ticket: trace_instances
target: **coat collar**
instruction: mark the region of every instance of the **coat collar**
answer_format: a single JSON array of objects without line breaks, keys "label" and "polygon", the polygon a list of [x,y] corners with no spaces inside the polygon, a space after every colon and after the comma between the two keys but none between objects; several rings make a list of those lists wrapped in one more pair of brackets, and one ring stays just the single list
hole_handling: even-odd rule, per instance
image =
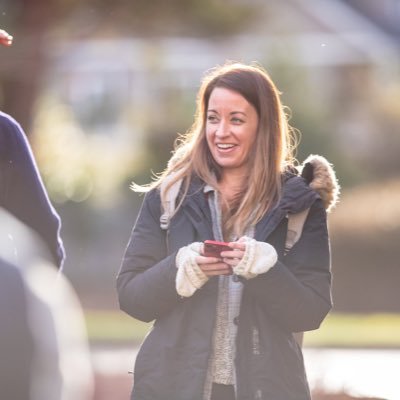
[{"label": "coat collar", "polygon": [[[271,210],[257,223],[255,231],[255,240],[263,240],[275,229],[282,219],[286,217],[288,213],[296,213],[310,207],[319,196],[307,183],[303,178],[292,174],[288,174],[283,177],[282,195],[278,204]],[[198,178],[194,178],[190,185],[188,193],[185,198],[182,205],[184,212],[196,227],[202,240],[209,239],[212,235],[212,221],[211,214],[204,191],[204,183]]]},{"label": "coat collar", "polygon": [[196,177],[192,179],[187,195],[186,195],[182,205],[183,210],[196,228],[202,241],[209,239],[213,237],[212,224],[212,219],[210,210],[204,190],[204,182]]},{"label": "coat collar", "polygon": [[256,240],[264,240],[277,227],[281,220],[289,214],[294,214],[309,208],[319,196],[306,182],[303,178],[292,174],[284,175],[281,199],[278,204],[263,217],[256,225],[255,236]]}]

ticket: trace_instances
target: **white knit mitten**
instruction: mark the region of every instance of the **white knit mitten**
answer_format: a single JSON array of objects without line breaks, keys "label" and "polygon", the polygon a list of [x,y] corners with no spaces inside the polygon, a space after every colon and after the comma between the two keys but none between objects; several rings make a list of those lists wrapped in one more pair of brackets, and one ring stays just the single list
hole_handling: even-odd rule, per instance
[{"label": "white knit mitten", "polygon": [[271,245],[264,242],[260,242],[248,237],[243,237],[239,240],[246,243],[246,249],[243,257],[237,266],[233,268],[233,273],[248,279],[254,278],[258,275],[266,272],[276,264],[278,257],[275,248]]},{"label": "white knit mitten", "polygon": [[203,286],[209,279],[199,267],[196,261],[196,257],[202,255],[200,254],[203,244],[199,242],[195,242],[187,246],[181,248],[178,252],[176,258],[176,266],[178,270],[176,277],[176,289],[178,294],[183,297],[191,297],[195,291]]}]

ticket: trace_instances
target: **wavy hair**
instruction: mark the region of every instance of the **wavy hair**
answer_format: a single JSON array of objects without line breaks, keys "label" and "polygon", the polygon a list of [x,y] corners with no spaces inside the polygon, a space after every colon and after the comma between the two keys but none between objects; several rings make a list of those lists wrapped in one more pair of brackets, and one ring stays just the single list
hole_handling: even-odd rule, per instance
[{"label": "wavy hair", "polygon": [[205,75],[197,96],[197,104],[194,122],[192,126],[185,134],[178,137],[175,143],[175,150],[165,170],[151,184],[143,186],[132,185],[134,191],[145,192],[155,187],[159,187],[166,177],[170,176],[169,182],[161,196],[163,196],[174,183],[180,179],[184,180],[184,193],[177,208],[181,205],[193,177],[197,176],[206,183],[218,189],[218,181],[221,175],[220,167],[213,158],[207,144],[205,130],[208,105],[212,91],[216,88],[225,88],[241,94],[256,110],[259,120],[256,138],[253,148],[254,156],[250,157],[250,166],[245,185],[233,203],[223,208],[223,229],[227,237],[231,234],[242,235],[248,226],[256,224],[268,210],[276,204],[281,195],[282,174],[288,165],[294,165],[293,151],[295,147],[295,142],[293,132],[289,125],[285,109],[280,99],[280,93],[268,74],[261,66],[254,64],[249,65],[235,62],[230,62],[212,69]]}]

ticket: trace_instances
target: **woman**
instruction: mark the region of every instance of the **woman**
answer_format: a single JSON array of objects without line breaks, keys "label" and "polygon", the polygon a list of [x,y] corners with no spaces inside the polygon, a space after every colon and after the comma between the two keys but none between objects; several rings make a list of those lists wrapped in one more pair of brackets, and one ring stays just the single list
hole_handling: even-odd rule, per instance
[{"label": "woman", "polygon": [[[132,400],[266,399],[271,400],[297,400],[310,399],[301,349],[294,338],[294,332],[317,329],[331,307],[330,287],[331,283],[329,245],[325,209],[320,197],[303,178],[296,176],[293,166],[290,131],[277,89],[265,71],[261,67],[232,63],[214,69],[206,76],[199,91],[196,117],[193,127],[182,139],[166,170],[157,181],[146,187],[133,186],[138,191],[147,191],[144,201],[129,242],[117,280],[120,308],[141,321],[155,321],[153,328],[145,340],[136,359]],[[289,252],[285,253],[288,214],[309,209],[308,216],[300,239]],[[160,227],[160,219],[167,194],[179,181],[183,182],[167,232]],[[203,242],[208,239],[227,241],[231,250],[222,251],[221,257],[205,257]]]}]

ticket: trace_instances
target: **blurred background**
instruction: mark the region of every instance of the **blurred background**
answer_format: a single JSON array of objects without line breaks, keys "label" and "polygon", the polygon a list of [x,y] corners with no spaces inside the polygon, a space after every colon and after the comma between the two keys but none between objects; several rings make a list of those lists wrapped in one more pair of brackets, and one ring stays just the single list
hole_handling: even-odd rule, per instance
[{"label": "blurred background", "polygon": [[[27,134],[52,201],[63,220],[62,234],[67,252],[65,273],[78,295],[85,313],[96,375],[96,399],[127,399],[131,379],[126,372],[132,368],[135,348],[149,327],[131,320],[118,311],[115,290],[115,277],[142,199],[128,188],[131,182],[148,183],[154,173],[162,171],[171,154],[177,133],[184,133],[191,125],[195,108],[195,95],[205,71],[228,60],[260,63],[266,68],[281,91],[284,104],[291,110],[291,124],[302,133],[297,157],[301,163],[309,154],[322,154],[334,165],[342,188],[341,202],[329,217],[332,244],[334,310],[321,329],[306,336],[306,357],[316,396],[338,393],[342,396],[359,395],[399,399],[391,391],[391,365],[400,367],[400,264],[399,260],[400,222],[400,0],[285,0],[112,0],[0,0],[0,27],[15,37],[12,48],[0,48],[0,108],[18,120]],[[387,356],[378,372],[384,377],[379,386],[368,386],[368,371],[376,375],[375,369],[362,370],[364,381],[329,379],[328,359],[339,355],[339,365],[346,365],[344,349],[352,349],[359,359],[371,360],[379,354]],[[111,368],[116,353],[119,362],[127,356],[126,366]]]}]

